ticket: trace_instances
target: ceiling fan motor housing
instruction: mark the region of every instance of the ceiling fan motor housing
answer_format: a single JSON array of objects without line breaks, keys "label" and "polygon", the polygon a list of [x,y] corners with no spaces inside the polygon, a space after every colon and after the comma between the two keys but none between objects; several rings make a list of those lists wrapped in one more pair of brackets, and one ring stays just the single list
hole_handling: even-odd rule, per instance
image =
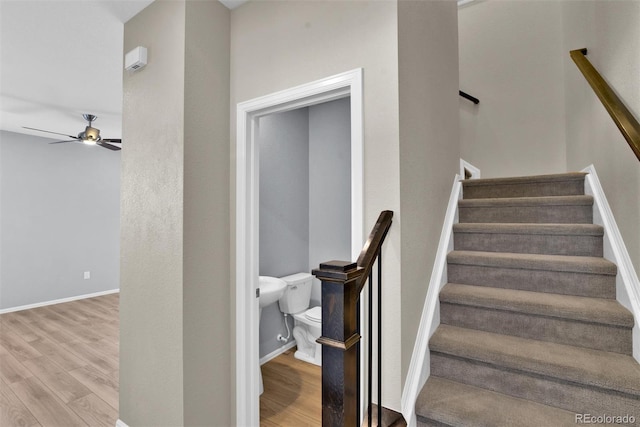
[{"label": "ceiling fan motor housing", "polygon": [[81,140],[86,141],[97,142],[101,140],[100,133],[99,129],[94,128],[90,126],[87,126],[84,132],[80,133],[78,136]]}]

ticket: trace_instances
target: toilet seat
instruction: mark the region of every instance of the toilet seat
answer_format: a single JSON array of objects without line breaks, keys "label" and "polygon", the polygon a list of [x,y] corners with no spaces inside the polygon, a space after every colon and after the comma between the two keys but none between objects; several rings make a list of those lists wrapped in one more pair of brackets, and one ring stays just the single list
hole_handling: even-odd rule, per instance
[{"label": "toilet seat", "polygon": [[307,310],[304,314],[305,317],[310,320],[314,322],[321,323],[322,317],[322,313],[321,308],[322,307],[318,306]]}]

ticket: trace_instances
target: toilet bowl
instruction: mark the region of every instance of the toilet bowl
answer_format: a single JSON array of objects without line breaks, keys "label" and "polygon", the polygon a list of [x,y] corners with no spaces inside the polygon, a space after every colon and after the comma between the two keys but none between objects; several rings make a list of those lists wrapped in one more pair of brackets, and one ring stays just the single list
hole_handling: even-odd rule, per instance
[{"label": "toilet bowl", "polygon": [[293,314],[295,325],[293,331],[293,335],[296,341],[297,349],[294,355],[296,358],[316,365],[321,366],[321,345],[315,341],[321,336],[321,329],[322,325],[321,318],[321,307],[317,306],[309,309],[301,313]]},{"label": "toilet bowl", "polygon": [[284,294],[279,300],[280,312],[294,316],[294,322],[293,336],[296,342],[297,350],[294,355],[298,359],[321,366],[321,346],[315,342],[321,335],[322,322],[321,317],[321,307],[317,307],[309,308],[313,276],[308,273],[297,273],[292,275],[280,278],[287,284]]}]

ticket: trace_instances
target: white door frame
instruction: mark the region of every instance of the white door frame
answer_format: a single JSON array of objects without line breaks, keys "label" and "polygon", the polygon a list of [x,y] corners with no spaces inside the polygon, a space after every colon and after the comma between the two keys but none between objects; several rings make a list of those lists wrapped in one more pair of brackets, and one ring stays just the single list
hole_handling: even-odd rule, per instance
[{"label": "white door frame", "polygon": [[333,76],[237,104],[236,169],[236,402],[236,426],[259,426],[259,382],[258,371],[259,361],[258,300],[256,296],[259,267],[259,153],[256,138],[259,118],[269,114],[301,108],[350,96],[351,134],[351,245],[352,259],[356,259],[363,245],[363,86],[363,70],[360,68]]}]

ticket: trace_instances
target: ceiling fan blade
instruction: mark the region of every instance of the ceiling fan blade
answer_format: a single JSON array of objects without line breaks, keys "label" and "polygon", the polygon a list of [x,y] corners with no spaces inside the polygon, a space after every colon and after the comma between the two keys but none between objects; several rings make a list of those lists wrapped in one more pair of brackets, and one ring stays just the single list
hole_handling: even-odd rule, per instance
[{"label": "ceiling fan blade", "polygon": [[51,142],[48,144],[55,144],[71,142],[77,142],[77,139],[72,139],[74,140],[70,140],[58,141]]},{"label": "ceiling fan blade", "polygon": [[23,128],[43,132],[61,135],[66,136],[73,139],[77,140],[79,139],[77,136],[69,135],[62,133],[55,132],[39,129],[36,128],[26,127],[23,126]]},{"label": "ceiling fan blade", "polygon": [[101,141],[112,143],[122,143],[122,140],[120,139],[107,139],[103,138]]},{"label": "ceiling fan blade", "polygon": [[97,144],[98,145],[105,148],[116,151],[121,150],[121,148],[114,145],[109,144],[102,141],[98,141]]}]

